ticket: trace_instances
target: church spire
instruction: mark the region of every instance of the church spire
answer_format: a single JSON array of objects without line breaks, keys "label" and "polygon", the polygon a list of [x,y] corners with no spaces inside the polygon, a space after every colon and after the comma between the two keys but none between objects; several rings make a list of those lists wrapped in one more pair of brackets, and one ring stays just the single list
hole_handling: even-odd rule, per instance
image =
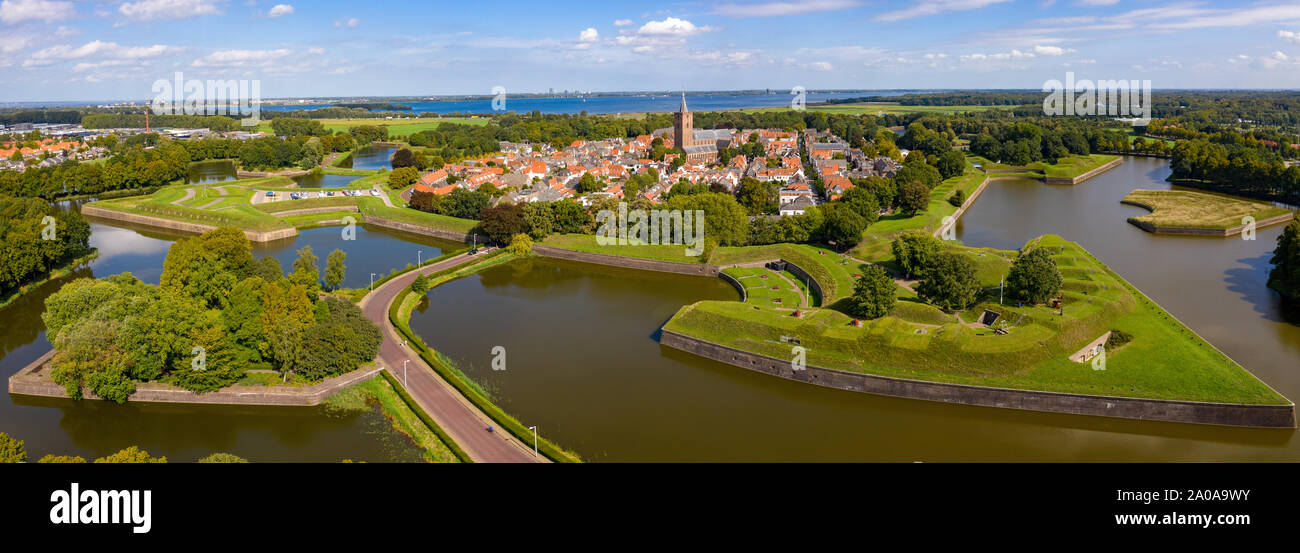
[{"label": "church spire", "polygon": [[679,110],[679,113],[687,113],[688,111],[685,95],[683,90],[681,97],[681,102]]}]

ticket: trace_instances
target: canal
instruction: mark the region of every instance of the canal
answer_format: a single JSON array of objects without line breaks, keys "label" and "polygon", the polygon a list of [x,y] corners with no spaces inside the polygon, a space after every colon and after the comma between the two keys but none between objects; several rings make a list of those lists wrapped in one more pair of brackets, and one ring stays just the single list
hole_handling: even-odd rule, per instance
[{"label": "canal", "polygon": [[[94,458],[134,445],[176,461],[193,461],[217,451],[233,453],[255,461],[338,461],[344,459],[371,461],[420,461],[421,452],[395,431],[376,407],[366,412],[341,413],[324,407],[280,407],[127,403],[123,405],[100,402],[12,396],[6,393],[0,396],[0,430],[25,441],[32,460],[49,453]],[[297,238],[255,246],[254,257],[274,256],[288,272],[299,248],[311,244],[323,272],[326,256],[335,248],[348,252],[346,287],[366,287],[372,271],[381,275],[416,261],[418,249],[427,260],[458,244],[374,228],[357,227],[355,240],[343,240],[340,227],[304,230]],[[73,276],[96,278],[129,271],[143,281],[156,284],[161,276],[163,261],[171,244],[186,235],[142,227],[92,220],[91,244],[99,250],[99,258]],[[65,278],[45,284],[0,310],[0,376],[8,377],[51,349],[40,317],[45,299],[69,279]],[[63,202],[63,209],[78,209],[79,203]]]},{"label": "canal", "polygon": [[[416,333],[455,360],[517,418],[591,461],[1044,461],[1300,460],[1292,430],[1243,429],[1038,413],[890,398],[822,388],[759,374],[658,346],[655,331],[683,304],[702,299],[728,299],[736,297],[719,279],[670,276],[550,260],[525,260],[490,270],[435,288],[411,322]],[[1289,398],[1300,398],[1300,328],[1282,312],[1277,296],[1265,287],[1267,261],[1281,227],[1262,229],[1256,239],[1155,236],[1125,223],[1125,218],[1144,211],[1118,203],[1131,189],[1167,189],[1168,164],[1162,160],[1132,158],[1118,168],[1077,186],[1051,186],[1035,181],[993,182],[963,219],[957,237],[970,245],[1016,249],[1035,236],[1051,232],[1078,241],[1182,320]],[[505,371],[492,370],[496,345],[506,350]]]},{"label": "canal", "polygon": [[[816,387],[759,374],[658,346],[656,330],[684,304],[705,299],[734,299],[736,293],[719,279],[671,275],[536,258],[509,263],[435,288],[412,318],[414,331],[457,362],[519,420],[591,461],[1036,461],[1300,460],[1294,431],[1227,428],[1027,412],[881,397]],[[1117,203],[1133,188],[1167,189],[1168,162],[1134,157],[1118,168],[1078,186],[1050,186],[1034,181],[993,182],[959,224],[957,237],[970,245],[1015,249],[1035,235],[1052,232],[1076,240],[1206,338],[1292,400],[1300,396],[1300,326],[1285,314],[1276,295],[1266,288],[1267,261],[1281,226],[1260,230],[1256,240],[1149,235],[1124,221],[1143,210]],[[0,429],[27,441],[29,452],[97,456],[134,444],[177,460],[190,460],[225,450],[256,460],[415,460],[419,455],[374,412],[341,416],[321,409],[113,404],[0,397]],[[275,255],[287,271],[300,245],[311,244],[321,263],[334,247],[348,251],[348,286],[366,286],[371,271],[382,274],[413,261],[418,248],[430,259],[448,244],[376,230],[359,229],[356,242],[340,241],[338,227],[304,231],[297,239],[257,247],[256,256]],[[80,275],[101,276],[127,271],[157,283],[167,248],[179,235],[95,221],[92,240],[102,256]],[[51,283],[2,310],[0,374],[7,376],[50,349],[39,318],[44,298],[61,284]],[[493,370],[494,347],[505,349],[505,371]]]}]

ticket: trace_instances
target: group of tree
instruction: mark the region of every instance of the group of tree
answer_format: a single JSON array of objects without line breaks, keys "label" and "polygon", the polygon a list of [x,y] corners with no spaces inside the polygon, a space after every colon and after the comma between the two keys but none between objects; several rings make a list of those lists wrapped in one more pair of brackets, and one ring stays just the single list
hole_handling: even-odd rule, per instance
[{"label": "group of tree", "polygon": [[1300,205],[1300,165],[1287,166],[1277,154],[1262,148],[1239,145],[1227,145],[1201,140],[1180,141],[1173,147],[1171,163],[1172,174],[1170,179],[1180,183],[1209,188],[1237,195],[1282,201]]},{"label": "group of tree", "polygon": [[1300,219],[1291,221],[1278,238],[1277,245],[1270,260],[1272,267],[1269,274],[1268,285],[1294,302],[1300,302]]},{"label": "group of tree", "polygon": [[975,264],[967,255],[945,247],[939,239],[923,231],[915,230],[902,233],[891,243],[891,249],[897,263],[905,271],[907,278],[916,278],[920,280],[915,289],[920,297],[930,303],[947,310],[964,309],[973,303],[979,290]]},{"label": "group of tree", "polygon": [[90,226],[77,212],[56,210],[49,203],[33,198],[16,198],[0,195],[0,298],[6,298],[19,287],[47,274],[52,270],[90,252],[89,242]]},{"label": "group of tree", "polygon": [[[165,456],[153,457],[146,451],[140,449],[136,446],[131,446],[111,454],[95,459],[93,463],[168,463]],[[25,442],[14,438],[0,431],[0,464],[9,463],[28,463],[28,455],[25,448]],[[246,459],[227,453],[215,453],[198,461],[201,463],[246,463]],[[37,463],[87,463],[84,457],[76,456],[47,454],[39,459]]]},{"label": "group of tree", "polygon": [[[284,379],[311,381],[346,372],[373,359],[382,340],[380,332],[353,303],[319,295],[321,277],[309,247],[302,248],[287,279],[273,256],[255,260],[242,230],[221,227],[197,237],[179,240],[167,253],[159,286],[145,284],[127,272],[101,279],[77,279],[47,298],[44,319],[47,336],[57,349],[50,376],[74,398],[81,398],[83,387],[106,399],[123,403],[135,389],[136,382],[163,381],[200,393],[232,385],[251,369],[277,369]],[[339,252],[331,254],[325,280],[333,287],[343,282],[344,256]]]}]

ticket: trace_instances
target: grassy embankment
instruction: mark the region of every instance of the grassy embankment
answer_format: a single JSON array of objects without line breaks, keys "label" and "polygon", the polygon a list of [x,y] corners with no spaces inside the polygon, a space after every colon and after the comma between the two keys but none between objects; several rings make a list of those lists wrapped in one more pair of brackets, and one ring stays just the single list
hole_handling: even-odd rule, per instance
[{"label": "grassy embankment", "polygon": [[27,281],[15,287],[7,293],[0,296],[0,309],[5,307],[24,294],[41,286],[48,282],[61,278],[73,272],[79,267],[89,263],[98,257],[99,253],[97,249],[92,248],[88,254],[71,259],[56,267],[44,273],[34,275]]},{"label": "grassy embankment", "polygon": [[[991,328],[973,328],[936,309],[905,297],[891,315],[853,327],[848,316],[832,309],[811,310],[804,318],[794,318],[788,313],[735,302],[703,301],[684,308],[665,325],[665,329],[736,348],[780,358],[789,357],[789,348],[780,342],[780,335],[800,337],[811,365],[854,372],[949,383],[1130,397],[1256,404],[1285,404],[1286,400],[1199,337],[1076,244],[1055,236],[1044,236],[1032,244],[1058,251],[1054,256],[1066,280],[1062,294],[1066,305],[1063,315],[1045,306],[997,306],[995,291],[967,313],[995,310],[1010,333],[997,336]],[[1068,360],[1069,355],[1112,328],[1134,335],[1133,342],[1108,353],[1104,372]]]},{"label": "grassy embankment", "polygon": [[[377,217],[461,233],[469,233],[478,223],[474,221],[421,212],[404,207],[389,207],[378,197],[367,195],[356,197],[339,195],[296,200],[289,199],[289,193],[339,191],[344,188],[316,189],[296,189],[292,180],[282,177],[269,177],[229,181],[220,184],[167,186],[147,196],[135,196],[99,201],[88,205],[170,220],[216,226],[231,226],[242,230],[263,231],[292,227],[305,228],[335,223],[348,215],[364,223],[367,216]],[[376,185],[397,206],[405,203],[384,185],[385,176],[373,175],[351,182],[347,188],[367,190]],[[285,212],[331,207],[350,208],[355,206],[360,213],[347,209],[308,214],[279,215]],[[276,200],[253,204],[254,195],[264,195],[266,191],[276,191]],[[224,196],[217,188],[225,190]]]},{"label": "grassy embankment", "polygon": [[1120,202],[1152,210],[1150,214],[1128,218],[1130,222],[1145,223],[1156,227],[1156,231],[1174,229],[1201,229],[1222,230],[1242,225],[1242,219],[1248,215],[1258,221],[1289,214],[1290,210],[1263,202],[1203,192],[1168,190],[1134,190]]},{"label": "grassy embankment", "polygon": [[465,455],[446,435],[437,424],[412,407],[413,402],[390,382],[386,372],[381,376],[377,376],[342,390],[327,398],[323,404],[332,411],[347,412],[366,411],[377,404],[394,429],[422,449],[422,455],[426,461],[433,463],[452,463],[461,462]]}]

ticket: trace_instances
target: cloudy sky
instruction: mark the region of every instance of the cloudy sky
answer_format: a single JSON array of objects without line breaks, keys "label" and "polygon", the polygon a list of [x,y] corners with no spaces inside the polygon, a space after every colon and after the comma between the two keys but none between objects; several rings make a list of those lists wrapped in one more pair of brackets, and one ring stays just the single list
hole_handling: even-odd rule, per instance
[{"label": "cloudy sky", "polygon": [[497,85],[516,92],[774,88],[1039,88],[1049,79],[1064,80],[1067,70],[1090,79],[1150,79],[1155,88],[1300,88],[1300,1],[1045,0],[725,0],[721,2],[410,1],[232,0],[0,0],[0,101],[46,101],[140,99],[150,97],[153,83],[182,71],[186,79],[259,79],[263,97],[307,96],[487,94]]}]

